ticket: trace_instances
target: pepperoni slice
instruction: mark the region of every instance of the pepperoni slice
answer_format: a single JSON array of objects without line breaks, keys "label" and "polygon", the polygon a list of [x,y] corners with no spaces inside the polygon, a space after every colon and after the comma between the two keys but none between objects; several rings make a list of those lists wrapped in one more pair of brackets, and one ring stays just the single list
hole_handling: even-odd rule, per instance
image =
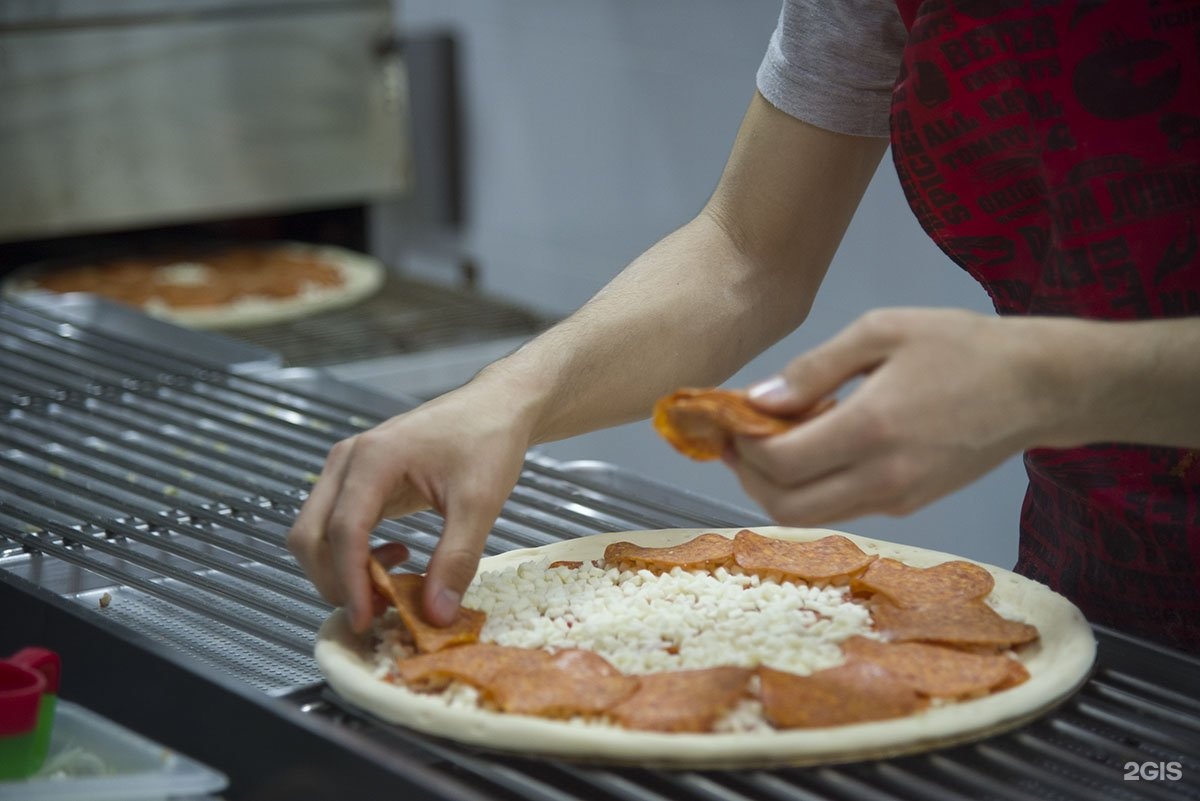
[{"label": "pepperoni slice", "polygon": [[814,584],[844,584],[851,578],[863,572],[877,557],[864,552],[848,538],[840,535],[832,535],[809,542],[799,542],[765,537],[745,528],[734,536],[733,547],[735,561],[743,570],[764,575],[780,575],[786,578],[799,579]]},{"label": "pepperoni slice", "polygon": [[878,665],[864,661],[851,661],[842,665],[803,676],[762,666],[758,668],[764,716],[775,728],[808,728],[834,726],[906,716],[924,707],[927,703],[909,684]]},{"label": "pepperoni slice", "polygon": [[472,643],[431,653],[421,654],[397,661],[394,670],[407,687],[416,690],[438,690],[452,681],[461,681],[482,690],[488,687],[496,676],[510,671],[523,672],[533,670],[549,661],[552,655],[542,650],[504,646],[488,643]]},{"label": "pepperoni slice", "polygon": [[779,434],[825,411],[833,405],[832,399],[820,402],[804,414],[794,417],[777,417],[761,411],[750,402],[744,392],[718,389],[683,388],[656,401],[652,418],[655,429],[674,447],[686,456],[700,461],[718,459],[734,436],[764,437]]},{"label": "pepperoni slice", "polygon": [[661,672],[639,676],[640,686],[634,694],[611,709],[608,714],[625,728],[669,732],[709,732],[719,717],[733,707],[746,692],[747,685],[753,673],[752,669],[728,666],[703,669]]},{"label": "pepperoni slice", "polygon": [[491,678],[483,689],[499,709],[505,712],[552,718],[599,715],[632,695],[638,688],[639,678],[623,674],[595,652],[578,649],[567,649],[554,654],[550,659],[527,670],[506,669]]},{"label": "pepperoni slice", "polygon": [[418,652],[425,653],[436,652],[448,647],[477,641],[486,619],[484,612],[462,607],[454,621],[446,627],[439,627],[425,621],[422,612],[422,590],[425,576],[409,573],[388,573],[379,562],[372,557],[368,561],[368,570],[373,586],[396,610],[405,628],[410,632]]},{"label": "pepperoni slice", "polygon": [[1028,643],[1038,638],[1038,630],[1033,626],[1004,618],[981,600],[950,604],[941,604],[907,608],[897,606],[879,597],[871,599],[870,609],[877,630],[888,640],[898,642],[919,641],[971,647],[1008,647]]},{"label": "pepperoni slice", "polygon": [[921,695],[940,698],[966,698],[984,695],[993,690],[1007,686],[1015,678],[1014,665],[1023,670],[1019,662],[1002,655],[979,655],[930,644],[918,643],[885,643],[861,637],[851,637],[841,644],[848,661],[864,661],[880,666],[898,678],[908,683]]},{"label": "pepperoni slice", "polygon": [[607,546],[604,555],[605,564],[623,569],[646,569],[656,572],[667,572],[676,567],[686,570],[714,570],[718,567],[730,565],[733,561],[734,541],[717,533],[706,533],[678,545],[659,548],[651,548],[628,542],[616,542]]},{"label": "pepperoni slice", "polygon": [[912,607],[940,603],[976,600],[986,597],[994,588],[994,579],[987,570],[975,564],[960,560],[950,561],[927,568],[913,567],[891,558],[881,558],[871,564],[863,575],[853,581],[853,589],[881,595],[898,607]]},{"label": "pepperoni slice", "polygon": [[999,691],[1008,689],[1020,685],[1030,678],[1030,674],[1027,668],[1021,663],[1013,659],[1008,659],[1008,674],[1003,682],[994,687],[992,691]]}]

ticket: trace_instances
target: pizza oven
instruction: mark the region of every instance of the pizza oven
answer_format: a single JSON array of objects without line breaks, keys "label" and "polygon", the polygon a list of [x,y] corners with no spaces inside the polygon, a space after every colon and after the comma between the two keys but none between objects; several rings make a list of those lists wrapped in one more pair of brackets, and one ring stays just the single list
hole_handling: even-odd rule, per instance
[{"label": "pizza oven", "polygon": [[[477,291],[479,261],[454,243],[465,212],[455,36],[450,31],[403,31],[390,0],[203,0],[95,3],[67,0],[58,3],[0,3],[0,279],[16,274],[126,258],[195,261],[190,255],[299,242],[369,254],[383,263],[384,281],[376,293],[347,307],[276,321],[235,325],[237,338],[275,351],[290,365],[328,368],[346,379],[387,384],[402,394],[429,397],[462,381],[548,324],[543,314]],[[437,248],[437,281],[421,280],[406,268],[405,250],[423,238],[452,243]]]}]

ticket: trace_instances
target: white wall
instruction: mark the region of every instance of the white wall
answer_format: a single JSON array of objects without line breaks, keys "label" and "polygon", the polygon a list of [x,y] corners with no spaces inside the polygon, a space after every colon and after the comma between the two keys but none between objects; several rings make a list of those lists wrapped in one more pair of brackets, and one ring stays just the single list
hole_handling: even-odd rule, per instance
[{"label": "white wall", "polygon": [[[628,260],[695,212],[712,190],[754,86],[754,74],[779,10],[777,0],[404,0],[399,19],[412,29],[451,25],[461,36],[468,132],[468,223],[461,244],[479,260],[486,290],[564,314],[582,303]],[[883,305],[936,305],[991,310],[985,293],[926,239],[908,210],[887,159],[864,200],[805,327],[750,364],[730,382],[737,386],[770,374],[797,353],[833,334],[864,310]],[[1016,458],[982,481],[906,519],[868,518],[842,523],[844,530],[949,551],[1010,567],[1015,560],[1017,520],[1025,478]],[[752,507],[724,466],[692,463],[675,454],[643,423],[576,438],[543,449],[558,458],[607,460],[718,499]],[[384,221],[402,261],[416,271],[439,278],[440,262],[423,247],[398,212]]]}]

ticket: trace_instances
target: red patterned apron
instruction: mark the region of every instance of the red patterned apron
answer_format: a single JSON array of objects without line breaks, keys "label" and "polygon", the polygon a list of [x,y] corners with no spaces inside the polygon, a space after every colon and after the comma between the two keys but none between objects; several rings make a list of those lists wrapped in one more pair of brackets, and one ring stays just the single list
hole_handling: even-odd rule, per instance
[{"label": "red patterned apron", "polygon": [[[897,0],[909,37],[892,101],[891,139],[898,176],[918,221],[946,253],[985,287],[1001,315],[1058,315],[1115,321],[1200,315],[1200,0],[1141,0],[1133,1]],[[1018,571],[1060,591],[1077,603],[1091,621],[1200,653],[1200,454],[1188,450],[1120,444],[1097,444],[1074,449],[1030,451],[1024,456],[1030,483],[1022,509]]]}]

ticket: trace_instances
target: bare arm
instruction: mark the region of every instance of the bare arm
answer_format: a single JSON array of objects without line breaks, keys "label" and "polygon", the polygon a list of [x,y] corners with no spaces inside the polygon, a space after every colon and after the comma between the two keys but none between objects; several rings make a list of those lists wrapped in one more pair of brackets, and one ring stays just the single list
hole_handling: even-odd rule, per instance
[{"label": "bare arm", "polygon": [[1105,322],[1059,319],[1032,320],[1028,336],[1041,342],[1031,356],[1035,380],[1044,381],[1048,397],[1040,426],[1036,426],[1030,440],[1035,446],[1068,447],[1103,441],[1200,448],[1200,319],[1190,318],[1129,322]]},{"label": "bare arm", "polygon": [[657,397],[680,386],[718,384],[804,320],[835,251],[887,144],[884,140],[836,134],[808,125],[778,110],[756,95],[747,113],[716,192],[697,217],[646,251],[573,316],[480,376],[482,380],[520,381],[537,403],[531,410],[533,442],[549,441],[644,417]]},{"label": "bare arm", "polygon": [[[576,314],[455,391],[336,446],[289,536],[289,546],[325,598],[345,605],[353,627],[361,630],[369,623],[371,606],[366,573],[369,534],[381,518],[433,507],[446,517],[445,527],[429,566],[424,605],[431,620],[448,623],[475,571],[486,537],[519,475],[525,451],[533,443],[556,439],[645,416],[657,396],[682,384],[717,383],[803,320],[838,244],[886,146],[886,141],[834,134],[795,120],[755,95],[715,194],[698,216],[639,257]],[[405,552],[396,548],[377,552],[384,561],[400,561]]]}]

